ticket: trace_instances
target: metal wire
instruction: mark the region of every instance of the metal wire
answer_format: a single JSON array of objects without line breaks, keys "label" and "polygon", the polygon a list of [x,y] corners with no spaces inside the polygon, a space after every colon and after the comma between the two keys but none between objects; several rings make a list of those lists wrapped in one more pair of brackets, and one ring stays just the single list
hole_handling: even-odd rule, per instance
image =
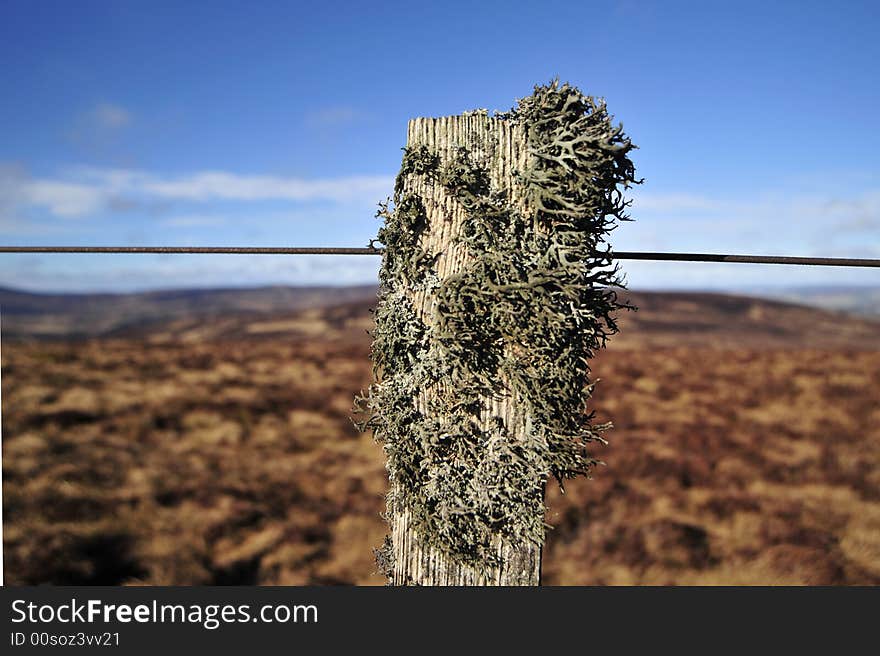
[{"label": "metal wire", "polygon": [[860,267],[880,267],[880,259],[853,258],[811,257],[749,255],[692,253],[626,252],[621,251],[612,254],[615,259],[698,262],[713,262],[796,265],[819,266]]},{"label": "metal wire", "polygon": [[[171,247],[165,246],[139,247],[57,246],[0,246],[0,253],[98,253],[145,254],[225,254],[248,255],[381,255],[385,249],[369,247],[358,248],[348,247]],[[854,258],[808,257],[720,254],[617,251],[611,254],[614,259],[627,260],[741,263],[880,268],[880,259]]]},{"label": "metal wire", "polygon": [[224,254],[259,255],[381,255],[384,249],[368,248],[288,247],[167,247],[163,246],[151,247],[126,247],[54,246],[41,247],[35,246],[20,247],[0,246],[0,253],[116,253],[139,254]]}]

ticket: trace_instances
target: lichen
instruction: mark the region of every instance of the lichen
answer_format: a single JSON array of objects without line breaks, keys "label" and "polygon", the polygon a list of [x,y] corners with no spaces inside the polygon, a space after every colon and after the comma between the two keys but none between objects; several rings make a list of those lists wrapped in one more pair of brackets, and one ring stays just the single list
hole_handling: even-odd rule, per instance
[{"label": "lichen", "polygon": [[374,557],[377,567],[377,572],[390,581],[392,579],[394,568],[394,560],[393,547],[390,536],[386,536],[381,546],[373,550]]},{"label": "lichen", "polygon": [[[522,125],[530,157],[526,169],[515,173],[514,189],[493,189],[485,165],[463,146],[446,161],[426,146],[406,147],[392,202],[381,205],[377,215],[385,221],[375,240],[384,245],[372,354],[375,382],[356,404],[363,416],[362,427],[371,429],[385,451],[389,476],[388,518],[406,509],[420,539],[461,562],[483,569],[500,565],[492,541],[499,535],[514,542],[544,542],[544,485],[550,476],[558,480],[589,474],[596,462],[588,449],[611,425],[596,423],[587,403],[594,385],[590,378],[590,359],[618,329],[613,313],[623,306],[611,288],[624,286],[606,238],[619,221],[629,220],[622,191],[637,182],[629,153],[634,147],[620,125],[615,128],[603,102],[555,81],[520,100],[513,110],[495,117]],[[468,216],[458,240],[469,253],[464,269],[441,280],[433,269],[436,260],[419,245],[428,222],[423,198],[410,191],[412,178],[440,186],[464,208]],[[515,397],[518,415],[511,419],[526,430],[514,441],[503,418],[481,421],[488,398]],[[421,290],[435,297],[435,313],[429,323],[420,319],[412,297]],[[385,566],[395,557],[387,544],[382,552]],[[510,198],[525,198],[525,205],[511,203]]]}]

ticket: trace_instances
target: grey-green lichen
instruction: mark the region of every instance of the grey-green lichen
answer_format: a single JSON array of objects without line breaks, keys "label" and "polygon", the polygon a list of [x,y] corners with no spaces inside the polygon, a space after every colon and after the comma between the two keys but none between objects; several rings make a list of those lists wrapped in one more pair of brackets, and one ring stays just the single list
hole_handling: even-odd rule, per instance
[{"label": "grey-green lichen", "polygon": [[[385,246],[372,352],[375,382],[358,403],[364,422],[384,448],[391,485],[387,511],[389,518],[406,509],[420,539],[462,562],[482,568],[498,566],[494,537],[541,544],[545,536],[543,486],[550,476],[559,480],[588,474],[596,462],[587,449],[611,424],[596,424],[586,404],[592,390],[589,360],[617,329],[613,313],[622,306],[611,287],[623,285],[605,238],[620,220],[628,220],[622,190],[637,182],[629,153],[635,147],[608,113],[604,103],[556,81],[540,87],[499,118],[520,124],[526,136],[530,165],[515,174],[515,189],[493,189],[485,166],[463,147],[446,161],[425,146],[405,148],[392,206],[381,204],[378,216],[385,220],[376,240]],[[428,226],[424,202],[406,182],[415,178],[440,186],[464,208],[468,216],[458,240],[466,245],[469,258],[465,269],[440,281],[433,268],[436,258],[423,250],[419,239]],[[503,417],[481,421],[488,398],[515,397],[518,415],[512,418],[526,433],[513,440]],[[436,298],[433,321],[420,320],[412,297],[421,290]],[[395,559],[388,541],[381,550],[384,568]],[[525,213],[509,198],[526,198]]]}]

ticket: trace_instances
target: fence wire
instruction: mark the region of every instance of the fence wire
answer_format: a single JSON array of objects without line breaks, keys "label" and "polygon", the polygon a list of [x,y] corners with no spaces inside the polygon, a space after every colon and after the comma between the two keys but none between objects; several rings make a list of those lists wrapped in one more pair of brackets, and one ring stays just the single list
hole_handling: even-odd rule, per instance
[{"label": "fence wire", "polygon": [[[180,247],[165,246],[143,247],[95,246],[0,246],[0,253],[55,253],[150,254],[220,254],[243,255],[381,255],[385,249],[369,247]],[[616,251],[610,254],[613,259],[630,260],[767,264],[880,268],[880,259],[861,258],[777,256],[729,254]]]}]

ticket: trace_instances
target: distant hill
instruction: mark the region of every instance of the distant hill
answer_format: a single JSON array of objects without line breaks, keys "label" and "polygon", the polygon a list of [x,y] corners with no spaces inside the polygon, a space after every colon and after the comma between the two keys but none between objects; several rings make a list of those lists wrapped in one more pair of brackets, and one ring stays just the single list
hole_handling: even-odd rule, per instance
[{"label": "distant hill", "polygon": [[375,299],[376,287],[372,285],[345,287],[295,287],[279,286],[255,288],[191,289],[118,294],[43,294],[0,288],[0,327],[5,337],[25,337],[40,338],[101,336],[129,328],[141,330],[147,326],[186,318],[203,320],[213,317],[241,314],[267,314],[309,308],[316,308],[356,301],[370,301]]},{"label": "distant hill", "polygon": [[708,346],[726,348],[844,348],[880,350],[880,320],[830,311],[793,303],[727,294],[692,292],[633,292],[626,295],[639,311],[622,313],[619,323],[621,330],[613,339],[613,346],[620,348],[654,346]]},{"label": "distant hill", "polygon": [[846,312],[866,316],[880,316],[880,286],[812,286],[788,288],[780,290],[771,289],[757,290],[756,295],[762,297],[789,301],[836,311]]},{"label": "distant hill", "polygon": [[[127,294],[91,294],[47,295],[0,289],[3,337],[7,339],[42,339],[107,337],[147,339],[152,342],[175,340],[190,342],[221,339],[306,338],[365,340],[373,321],[369,310],[375,305],[377,289],[373,286],[353,287],[273,287],[246,289],[189,290]],[[620,312],[621,333],[613,338],[615,348],[692,345],[732,348],[745,347],[850,348],[880,350],[880,321],[779,301],[723,294],[690,292],[627,292],[623,295],[640,309],[636,312]]]}]

